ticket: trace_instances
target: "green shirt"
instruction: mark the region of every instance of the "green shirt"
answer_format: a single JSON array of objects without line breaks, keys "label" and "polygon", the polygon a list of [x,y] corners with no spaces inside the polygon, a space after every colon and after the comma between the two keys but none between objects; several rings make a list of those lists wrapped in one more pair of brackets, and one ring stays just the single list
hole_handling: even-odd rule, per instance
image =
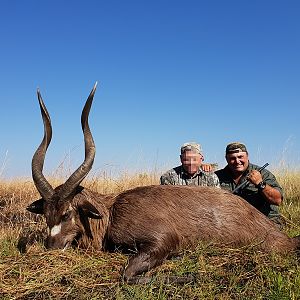
[{"label": "green shirt", "polygon": [[[238,191],[238,195],[245,199],[248,202],[260,211],[265,215],[276,222],[279,222],[280,216],[278,206],[269,203],[254,184],[250,183],[243,190]],[[232,174],[228,166],[223,169],[219,170],[215,172],[219,179],[221,187],[227,190],[232,191],[240,184],[246,181],[246,176],[253,170],[257,170],[261,167],[250,163],[247,169],[243,174],[239,182],[236,184],[233,179]],[[278,190],[283,198],[283,192],[274,175],[268,170],[265,169],[261,171],[261,174],[264,182],[270,186]]]}]

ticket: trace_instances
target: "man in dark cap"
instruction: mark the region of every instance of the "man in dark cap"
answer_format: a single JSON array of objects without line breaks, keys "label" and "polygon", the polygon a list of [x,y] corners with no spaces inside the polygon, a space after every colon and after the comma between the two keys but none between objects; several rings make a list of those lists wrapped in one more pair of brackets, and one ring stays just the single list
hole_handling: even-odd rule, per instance
[{"label": "man in dark cap", "polygon": [[216,171],[218,177],[222,188],[232,191],[239,185],[247,180],[249,181],[249,184],[244,188],[237,191],[237,194],[243,198],[276,223],[280,224],[280,216],[278,208],[283,199],[283,192],[274,175],[269,171],[265,169],[260,172],[258,170],[260,167],[249,162],[248,152],[245,145],[239,142],[227,144],[225,157],[228,165],[223,169]]},{"label": "man in dark cap", "polygon": [[161,176],[160,181],[162,185],[188,185],[209,186],[220,187],[218,178],[214,172],[209,171],[211,168],[206,167],[203,171],[202,164],[204,156],[200,145],[194,142],[190,142],[182,145],[181,150],[180,161],[181,159],[181,165],[170,170],[165,173]]}]

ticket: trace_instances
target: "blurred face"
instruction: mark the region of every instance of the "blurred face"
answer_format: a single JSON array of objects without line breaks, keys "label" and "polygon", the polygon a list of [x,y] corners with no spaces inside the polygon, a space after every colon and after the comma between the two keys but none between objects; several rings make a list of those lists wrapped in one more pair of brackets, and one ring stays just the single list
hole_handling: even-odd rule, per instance
[{"label": "blurred face", "polygon": [[180,156],[182,165],[184,169],[188,174],[192,175],[196,173],[201,165],[203,160],[203,156],[197,152],[191,151],[187,150],[189,151],[186,151]]},{"label": "blurred face", "polygon": [[248,156],[247,152],[240,152],[236,153],[226,154],[226,160],[231,171],[236,174],[241,173],[243,173],[247,168],[249,163],[248,160]]}]

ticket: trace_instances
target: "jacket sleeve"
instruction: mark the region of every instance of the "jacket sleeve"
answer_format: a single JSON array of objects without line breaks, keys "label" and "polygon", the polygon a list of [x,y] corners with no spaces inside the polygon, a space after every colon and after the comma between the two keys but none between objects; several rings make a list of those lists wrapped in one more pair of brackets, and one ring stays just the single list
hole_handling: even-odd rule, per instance
[{"label": "jacket sleeve", "polygon": [[163,185],[173,185],[175,184],[172,179],[172,175],[171,177],[169,173],[167,173],[163,174],[160,178],[160,184]]}]

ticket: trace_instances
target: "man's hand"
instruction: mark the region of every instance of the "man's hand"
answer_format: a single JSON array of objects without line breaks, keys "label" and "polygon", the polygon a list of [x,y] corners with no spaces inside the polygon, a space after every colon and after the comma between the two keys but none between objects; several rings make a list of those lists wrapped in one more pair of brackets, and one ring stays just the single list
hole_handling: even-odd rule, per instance
[{"label": "man's hand", "polygon": [[214,167],[210,164],[202,164],[201,167],[204,172],[213,172],[214,171]]},{"label": "man's hand", "polygon": [[[272,204],[277,205],[277,206],[281,204],[282,200],[282,196],[280,192],[276,189],[267,184],[265,188],[261,191],[262,194],[269,203]],[[249,182],[253,183],[254,185],[258,185],[259,183],[263,181],[263,180],[262,176],[260,172],[256,170],[252,170],[248,176],[247,179],[248,177]]]},{"label": "man's hand", "polygon": [[262,176],[260,172],[256,170],[252,170],[248,176],[247,177],[249,181],[255,185],[256,185],[263,181],[263,180]]}]

